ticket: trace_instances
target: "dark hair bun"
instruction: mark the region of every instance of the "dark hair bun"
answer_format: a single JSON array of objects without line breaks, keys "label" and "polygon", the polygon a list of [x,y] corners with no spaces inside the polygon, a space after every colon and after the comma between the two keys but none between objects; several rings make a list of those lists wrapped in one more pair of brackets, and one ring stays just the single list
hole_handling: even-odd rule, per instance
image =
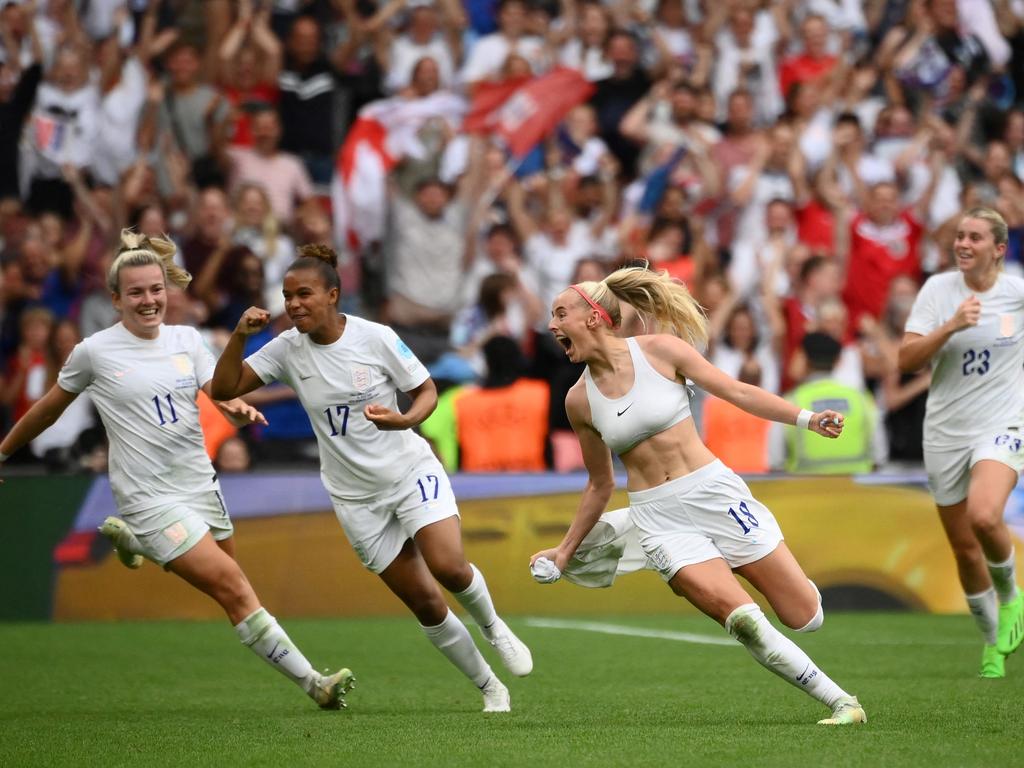
[{"label": "dark hair bun", "polygon": [[337,269],[338,257],[335,251],[326,245],[318,244],[307,244],[298,248],[297,254],[299,258],[310,258],[322,261],[335,269]]}]

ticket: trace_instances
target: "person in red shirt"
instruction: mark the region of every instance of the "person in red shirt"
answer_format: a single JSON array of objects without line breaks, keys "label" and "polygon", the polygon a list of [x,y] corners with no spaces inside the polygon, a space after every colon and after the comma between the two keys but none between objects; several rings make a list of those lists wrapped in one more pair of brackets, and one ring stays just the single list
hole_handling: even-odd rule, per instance
[{"label": "person in red shirt", "polygon": [[880,320],[888,294],[890,282],[897,276],[904,274],[920,282],[921,273],[919,249],[923,231],[918,212],[926,209],[934,188],[933,182],[914,208],[901,210],[899,192],[894,183],[882,182],[871,186],[866,197],[864,209],[853,216],[849,226],[848,258],[843,299],[849,309],[851,327],[858,327],[861,316],[866,314]]},{"label": "person in red shirt", "polygon": [[828,40],[829,28],[825,19],[818,15],[807,15],[801,26],[801,33],[803,52],[799,55],[787,57],[782,61],[779,72],[780,88],[784,98],[788,98],[790,90],[794,84],[815,82],[825,78],[833,69],[837,62],[837,58],[828,54],[826,48]]}]

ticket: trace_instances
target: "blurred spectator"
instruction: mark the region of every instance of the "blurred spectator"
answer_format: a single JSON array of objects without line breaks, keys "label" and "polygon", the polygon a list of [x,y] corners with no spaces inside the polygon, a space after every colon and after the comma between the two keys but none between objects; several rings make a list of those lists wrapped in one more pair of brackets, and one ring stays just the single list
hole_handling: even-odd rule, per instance
[{"label": "blurred spectator", "polygon": [[[405,0],[389,0],[367,23],[367,32],[375,33],[374,52],[381,70],[385,73],[384,88],[387,93],[400,93],[410,86],[416,66],[424,59],[430,58],[437,66],[439,88],[450,89],[455,85],[455,74],[462,57],[462,43],[461,34],[466,22],[461,5],[453,0],[439,0],[437,8],[430,0],[417,0],[407,4]],[[399,29],[393,30],[396,20],[400,25]]]},{"label": "blurred spectator", "polygon": [[273,316],[282,313],[280,307],[283,300],[281,293],[284,274],[288,267],[296,258],[294,241],[283,233],[281,224],[271,209],[269,196],[262,186],[252,183],[242,183],[235,192],[234,224],[235,228],[232,237],[233,244],[246,246],[260,258],[263,268],[265,288],[262,306],[271,310]]},{"label": "blurred spectator", "polygon": [[97,44],[97,56],[100,98],[95,153],[91,166],[92,175],[97,182],[109,186],[117,186],[123,173],[135,162],[139,121],[147,96],[147,79],[146,68],[155,52],[153,37],[154,31],[152,22],[145,23],[139,43],[133,50],[125,41],[130,41],[130,18],[123,5],[113,20],[116,26]]},{"label": "blurred spectator", "polygon": [[804,17],[800,27],[801,45],[801,53],[783,59],[779,68],[780,88],[783,95],[788,94],[795,83],[811,83],[828,76],[837,63],[837,58],[828,53],[829,24],[824,17],[811,14]]},{"label": "blurred spectator", "polygon": [[[84,452],[84,446],[80,444],[80,439],[87,430],[91,430],[97,423],[91,399],[87,393],[81,393],[54,423],[30,443],[30,450],[36,458],[44,460],[50,469],[64,471],[74,468],[76,459]],[[48,390],[56,381],[58,370],[70,355],[74,347],[81,339],[77,326],[73,321],[65,319],[54,323],[48,340],[47,361],[48,368],[44,391]]]},{"label": "blurred spectator", "polygon": [[[715,60],[712,84],[717,102],[724,107],[728,95],[739,88],[753,94],[757,120],[762,123],[772,123],[783,110],[783,101],[772,47],[762,38],[755,35],[755,15],[749,8],[735,3],[729,15],[728,23],[719,39],[719,51]],[[724,118],[724,108],[720,116]]]},{"label": "blurred spectator", "polygon": [[182,244],[182,256],[185,268],[198,279],[190,289],[214,311],[217,307],[217,298],[212,292],[221,287],[226,287],[228,276],[226,270],[209,268],[209,262],[216,261],[222,265],[224,257],[230,245],[231,219],[227,196],[220,187],[210,186],[199,192],[193,220],[193,230]]},{"label": "blurred spectator", "polygon": [[610,11],[599,2],[570,0],[566,3],[562,19],[564,36],[558,54],[560,64],[580,70],[589,81],[598,81],[612,76],[613,68],[608,58],[606,49],[608,38],[613,26]]},{"label": "blurred spectator", "polygon": [[[437,378],[460,382],[482,378],[487,371],[482,348],[494,336],[503,336],[514,339],[522,350],[531,345],[533,328],[542,318],[540,302],[535,296],[524,288],[517,273],[495,272],[483,278],[479,286],[479,296],[474,304],[461,310],[456,316],[452,325],[450,341],[455,353],[447,353],[431,370],[431,375]],[[452,359],[448,366],[440,367],[447,359]]]},{"label": "blurred spectator", "polygon": [[[743,304],[735,305],[730,302],[716,311],[725,314],[724,324],[714,316],[709,326],[715,334],[711,341],[710,361],[718,368],[733,378],[739,378],[741,370],[749,363],[756,363],[758,386],[774,393],[779,393],[780,379],[775,341],[770,335],[766,338],[761,337],[754,316],[749,307]],[[748,371],[753,375],[753,368]]]},{"label": "blurred spectator", "polygon": [[62,167],[68,165],[85,170],[92,166],[99,125],[99,89],[90,80],[91,68],[86,54],[77,47],[67,46],[59,51],[45,81],[38,88],[26,142],[22,150],[20,172],[21,192],[27,199],[28,207],[35,212],[54,211],[66,218],[71,214],[72,195],[62,177]]},{"label": "blurred spectator", "polygon": [[[151,95],[152,108],[143,112],[143,130],[145,135],[155,137],[147,142],[158,143],[161,135],[168,134],[188,160],[192,180],[198,187],[223,183],[223,171],[218,164],[217,157],[219,148],[225,139],[229,106],[223,96],[214,88],[200,82],[201,56],[195,46],[179,40],[162,57],[168,76],[165,84]],[[162,172],[169,173],[165,164]]]},{"label": "blurred spectator", "polygon": [[[891,462],[920,463],[923,459],[923,425],[928,391],[931,379],[930,367],[911,373],[901,373],[895,364],[889,364],[884,375],[880,392],[879,405],[885,411],[884,420],[888,446],[888,457]],[[917,284],[907,277],[899,277],[892,282],[882,324],[886,346],[885,353],[892,363],[896,358],[907,320],[917,293]]]},{"label": "blurred spectator", "polygon": [[16,353],[8,362],[3,381],[3,387],[0,402],[11,410],[12,421],[18,421],[35,402],[45,394],[50,372],[55,368],[48,345],[55,322],[54,314],[43,307],[33,307],[21,312],[19,326],[19,341]]},{"label": "blurred spectator", "polygon": [[935,153],[932,180],[928,188],[914,206],[905,209],[901,206],[898,189],[894,183],[885,181],[874,184],[866,191],[864,209],[854,215],[849,225],[848,254],[840,253],[847,263],[846,280],[843,296],[849,310],[851,323],[855,328],[864,313],[880,319],[891,280],[901,274],[917,279],[921,277],[920,245],[923,232],[922,211],[927,209],[939,177],[938,171],[943,161],[942,154]]},{"label": "blurred spectator", "polygon": [[499,0],[497,17],[498,30],[477,40],[468,52],[459,79],[471,93],[476,83],[498,78],[512,56],[522,57],[528,63],[530,71],[537,75],[546,69],[544,43],[542,39],[529,33],[527,26],[529,8],[524,0]]},{"label": "blurred spectator", "polygon": [[[263,305],[265,293],[263,261],[245,245],[236,245],[225,251],[224,261],[229,267],[230,278],[228,288],[219,298],[218,307],[210,316],[209,325],[232,332],[245,310],[252,306]],[[219,269],[220,265],[212,257],[203,270]],[[198,280],[203,280],[205,275],[201,274]]]},{"label": "blurred spectator", "polygon": [[251,116],[252,147],[235,146],[227,149],[231,169],[230,176],[231,188],[237,190],[241,185],[249,183],[261,186],[269,198],[274,216],[286,226],[291,224],[295,208],[313,196],[314,192],[313,185],[305,167],[297,156],[280,151],[281,125],[277,113],[268,107],[254,110]]},{"label": "blurred spectator", "polygon": [[278,79],[282,65],[283,47],[269,27],[270,9],[264,6],[254,13],[252,0],[240,0],[236,20],[220,45],[218,80],[224,95],[232,109],[229,143],[233,146],[251,147],[253,143],[251,124],[253,114],[257,109],[274,107],[279,101]]},{"label": "blurred spectator", "polygon": [[[279,78],[280,95],[280,113],[282,126],[281,149],[299,156],[302,160],[315,184],[329,184],[334,165],[334,155],[353,117],[357,106],[355,78],[346,74],[362,41],[359,36],[352,37],[328,52],[323,49],[320,25],[311,16],[300,16],[291,26],[285,46],[285,62]],[[369,90],[375,90],[375,83],[369,83]]]},{"label": "blurred spectator", "polygon": [[451,322],[460,305],[462,278],[466,256],[466,238],[470,204],[482,190],[482,169],[473,160],[474,164],[462,178],[455,192],[437,178],[427,178],[417,184],[413,197],[409,199],[395,189],[392,194],[386,251],[388,274],[387,319],[423,363],[428,366],[448,350]]},{"label": "blurred spectator", "polygon": [[[37,41],[33,37],[32,54],[24,68],[16,55],[9,48],[5,51],[6,59],[0,63],[0,199],[11,197],[21,197],[19,182],[19,142],[26,119],[35,101],[37,90],[44,74],[40,59],[42,54]],[[3,34],[5,45],[10,41],[10,8],[15,6],[7,5],[0,12],[0,30]]]},{"label": "blurred spectator", "polygon": [[839,266],[833,261],[820,256],[810,256],[806,247],[796,247],[791,252],[801,256],[797,280],[790,295],[784,297],[779,301],[777,295],[771,290],[764,291],[763,295],[769,318],[783,338],[781,363],[782,375],[781,391],[789,390],[796,382],[788,375],[793,357],[799,349],[809,326],[818,321],[817,311],[823,300],[830,298],[838,298],[841,287],[841,272]]},{"label": "blurred spectator", "polygon": [[763,241],[766,233],[766,207],[774,200],[792,201],[795,206],[803,206],[809,200],[809,191],[806,179],[804,161],[796,142],[793,129],[784,123],[778,123],[770,130],[767,140],[761,143],[749,164],[734,167],[726,185],[732,202],[739,210],[737,230],[741,237]]},{"label": "blurred spectator", "polygon": [[596,82],[596,90],[590,101],[596,112],[601,138],[615,156],[627,178],[632,178],[636,172],[636,163],[640,150],[619,132],[620,123],[632,106],[647,94],[651,86],[651,80],[640,64],[640,58],[635,37],[626,31],[614,31],[609,35],[606,45],[606,56],[611,66],[611,74]]}]

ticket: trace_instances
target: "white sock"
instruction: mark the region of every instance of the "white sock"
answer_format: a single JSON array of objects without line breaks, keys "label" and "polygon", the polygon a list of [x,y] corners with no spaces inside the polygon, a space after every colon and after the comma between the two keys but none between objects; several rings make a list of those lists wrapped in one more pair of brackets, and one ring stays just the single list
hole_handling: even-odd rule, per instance
[{"label": "white sock", "polygon": [[981,593],[965,595],[970,612],[973,616],[978,627],[985,639],[985,643],[989,645],[996,645],[998,622],[998,604],[995,589],[991,587]]},{"label": "white sock", "polygon": [[489,666],[477,648],[467,628],[455,614],[449,610],[444,620],[438,625],[429,627],[420,625],[424,632],[433,644],[462,672],[479,688],[486,684],[493,674]]},{"label": "white sock", "polygon": [[1015,574],[1015,554],[1012,547],[1008,559],[1001,563],[988,562],[987,564],[999,602],[1004,605],[1015,599],[1018,593]]},{"label": "white sock", "polygon": [[301,687],[309,695],[320,676],[313,670],[312,666],[273,617],[262,606],[234,627],[242,643],[269,664]]},{"label": "white sock", "polygon": [[489,630],[498,618],[483,575],[475,565],[470,564],[473,574],[473,578],[470,584],[464,591],[453,594],[459,603],[467,610],[486,637],[490,639]]},{"label": "white sock", "polygon": [[771,625],[759,607],[752,603],[737,607],[726,620],[725,627],[728,633],[746,647],[753,657],[765,667],[832,709],[840,698],[849,695],[817,667],[805,652]]}]

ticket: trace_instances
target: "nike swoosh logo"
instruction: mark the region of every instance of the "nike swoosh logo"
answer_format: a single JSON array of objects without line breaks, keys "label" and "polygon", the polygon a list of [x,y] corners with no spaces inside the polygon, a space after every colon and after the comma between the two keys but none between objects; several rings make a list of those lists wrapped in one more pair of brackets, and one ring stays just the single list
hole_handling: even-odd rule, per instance
[{"label": "nike swoosh logo", "polygon": [[277,650],[279,646],[279,642],[275,642],[275,644],[272,650],[265,656],[269,659],[273,659],[273,657]]},{"label": "nike swoosh logo", "polygon": [[627,407],[622,410],[617,412],[617,416],[621,417],[625,412],[629,410],[633,404],[634,403],[630,403]]},{"label": "nike swoosh logo", "polygon": [[300,373],[299,379],[303,381],[313,377],[311,376],[313,375],[301,375]]}]

